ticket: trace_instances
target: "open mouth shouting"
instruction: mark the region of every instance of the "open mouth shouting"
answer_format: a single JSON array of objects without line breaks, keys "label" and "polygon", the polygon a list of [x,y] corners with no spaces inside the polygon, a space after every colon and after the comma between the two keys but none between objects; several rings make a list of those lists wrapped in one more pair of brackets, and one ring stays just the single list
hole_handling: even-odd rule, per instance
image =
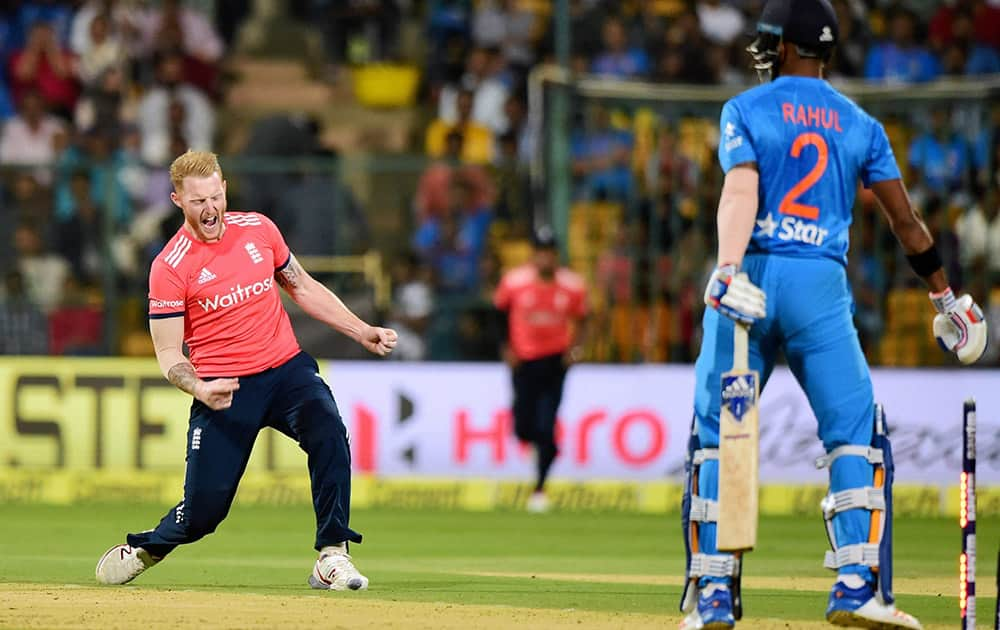
[{"label": "open mouth shouting", "polygon": [[202,212],[200,219],[200,228],[203,235],[206,239],[213,239],[221,237],[222,223],[222,213],[213,210]]}]

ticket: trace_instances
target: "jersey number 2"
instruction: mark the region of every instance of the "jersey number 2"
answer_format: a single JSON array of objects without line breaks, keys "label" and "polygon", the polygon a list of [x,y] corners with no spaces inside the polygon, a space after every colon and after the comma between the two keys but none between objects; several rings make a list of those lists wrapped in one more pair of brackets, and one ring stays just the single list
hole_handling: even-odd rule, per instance
[{"label": "jersey number 2", "polygon": [[819,207],[799,203],[797,199],[817,183],[824,173],[828,164],[828,145],[822,136],[816,133],[806,132],[797,136],[792,145],[790,152],[792,157],[799,158],[804,147],[811,145],[816,147],[818,152],[818,159],[813,168],[786,193],[779,206],[779,212],[815,221],[819,216]]}]

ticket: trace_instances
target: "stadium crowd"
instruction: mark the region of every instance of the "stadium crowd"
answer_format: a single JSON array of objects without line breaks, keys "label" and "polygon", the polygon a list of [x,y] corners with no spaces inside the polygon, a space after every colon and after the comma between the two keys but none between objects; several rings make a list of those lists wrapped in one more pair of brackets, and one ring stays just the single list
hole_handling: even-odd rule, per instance
[{"label": "stadium crowd", "polygon": [[[109,290],[105,263],[113,263],[113,288],[124,295],[143,295],[149,262],[179,223],[169,200],[168,161],[186,148],[217,149],[226,108],[227,53],[248,10],[244,2],[25,1],[5,3],[0,15],[0,170],[0,233],[11,236],[0,252],[5,278],[0,323],[0,353],[106,353],[104,296]],[[528,170],[542,139],[530,121],[526,78],[533,67],[556,58],[551,3],[532,0],[295,0],[290,11],[319,32],[328,61],[328,81],[339,81],[361,48],[367,60],[418,63],[422,77],[419,108],[426,119],[411,150],[426,156],[401,223],[408,246],[387,252],[395,297],[384,317],[402,331],[397,356],[408,359],[496,359],[500,334],[488,303],[502,270],[525,259],[538,196]],[[588,358],[606,361],[691,361],[698,345],[701,294],[711,256],[720,174],[714,152],[719,139],[714,116],[679,116],[645,103],[623,105],[580,99],[574,109],[569,143],[573,198],[567,246],[570,262],[589,279],[598,326]],[[898,110],[884,119],[913,195],[936,232],[957,288],[972,290],[1000,319],[1000,215],[1000,105],[985,114],[942,101],[925,111]],[[761,2],[755,0],[571,0],[572,68],[610,80],[748,86],[755,82],[743,51]],[[835,0],[842,37],[829,77],[893,85],[1000,74],[1000,4],[994,0],[909,1]],[[942,360],[925,347],[927,323],[909,306],[916,290],[870,198],[861,195],[850,270],[857,300],[857,326],[874,363],[916,364]],[[297,251],[320,254],[328,226],[316,209],[317,199],[333,199],[342,220],[359,226],[352,243],[368,244],[372,214],[345,185],[290,175],[253,181],[247,202],[275,218]],[[289,137],[288,122],[280,119],[258,126],[247,145]],[[420,60],[403,54],[402,33],[415,22],[424,38]],[[314,128],[295,146],[313,155],[326,155]],[[365,148],[340,146],[344,155]]]}]

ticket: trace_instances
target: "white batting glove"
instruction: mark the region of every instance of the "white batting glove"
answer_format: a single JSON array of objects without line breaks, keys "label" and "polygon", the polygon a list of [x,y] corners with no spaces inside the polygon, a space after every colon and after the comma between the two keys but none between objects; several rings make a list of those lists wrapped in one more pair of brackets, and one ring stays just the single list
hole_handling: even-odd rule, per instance
[{"label": "white batting glove", "polygon": [[746,273],[737,273],[737,265],[727,264],[716,268],[707,285],[704,297],[705,303],[729,318],[747,325],[751,325],[766,316],[766,294],[750,281]]},{"label": "white batting glove", "polygon": [[988,336],[987,325],[982,310],[968,293],[956,299],[951,289],[947,288],[944,292],[928,294],[938,313],[933,320],[933,332],[939,344],[944,350],[955,353],[963,364],[974,364],[985,351]]}]

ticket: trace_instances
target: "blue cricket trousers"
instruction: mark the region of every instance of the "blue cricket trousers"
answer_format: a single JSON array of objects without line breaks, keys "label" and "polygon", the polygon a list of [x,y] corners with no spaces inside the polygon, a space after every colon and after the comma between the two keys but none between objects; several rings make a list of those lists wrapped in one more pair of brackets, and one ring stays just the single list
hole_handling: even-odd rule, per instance
[{"label": "blue cricket trousers", "polygon": [[214,531],[229,511],[258,433],[266,425],[296,440],[307,454],[317,526],[316,549],[346,541],[361,543],[362,536],[349,528],[351,476],[348,434],[330,390],[320,375],[316,361],[303,351],[284,364],[253,375],[239,377],[240,389],[236,391],[230,408],[214,411],[196,399],[191,406],[187,444],[186,471],[183,500],[166,514],[154,530],[126,536],[129,545],[143,548],[154,556],[162,557],[179,545],[196,541]]},{"label": "blue cricket trousers", "polygon": [[[748,255],[742,266],[753,282],[767,293],[767,315],[749,330],[749,366],[760,373],[762,390],[771,373],[779,350],[783,350],[790,369],[805,392],[817,420],[817,434],[828,453],[840,445],[871,445],[874,422],[874,395],[869,370],[852,320],[853,299],[843,265],[833,259],[784,257],[773,255]],[[733,321],[708,307],[703,318],[704,337],[696,365],[695,426],[702,448],[715,448],[719,445],[720,375],[731,368],[733,356]],[[830,477],[831,492],[872,485],[874,468],[861,456],[843,456],[834,461]],[[866,542],[869,534],[870,511],[856,508],[833,516],[838,546]],[[717,499],[718,461],[706,461],[699,474],[699,495],[712,499]],[[715,523],[702,523],[699,527],[701,551],[715,554]],[[871,581],[871,570],[861,564],[841,568],[841,573],[856,573]]]}]

